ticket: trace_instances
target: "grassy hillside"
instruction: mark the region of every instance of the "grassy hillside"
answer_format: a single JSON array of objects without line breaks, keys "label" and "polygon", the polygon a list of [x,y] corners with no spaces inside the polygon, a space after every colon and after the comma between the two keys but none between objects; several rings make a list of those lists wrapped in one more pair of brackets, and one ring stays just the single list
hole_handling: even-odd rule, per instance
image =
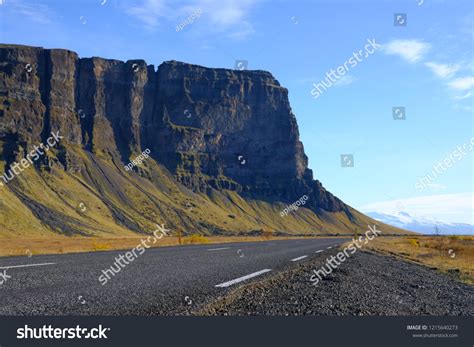
[{"label": "grassy hillside", "polygon": [[[270,202],[244,198],[234,191],[224,190],[197,194],[187,189],[177,182],[166,169],[150,158],[140,165],[137,172],[124,170],[117,158],[106,153],[93,154],[78,147],[68,146],[67,151],[74,168],[68,171],[56,164],[58,152],[54,150],[48,152],[48,160],[52,165],[37,168],[29,167],[7,184],[0,188],[0,238],[25,238],[48,237],[53,235],[111,237],[130,237],[148,233],[156,229],[155,223],[163,223],[176,235],[179,229],[183,234],[223,235],[252,234],[263,231],[313,235],[330,233],[351,234],[356,230],[365,231],[368,224],[380,224],[354,210],[356,223],[350,221],[345,212],[330,213],[323,211],[317,214],[303,207],[281,218],[280,212],[288,205],[282,202]],[[392,233],[402,231],[383,225],[382,230]],[[6,164],[0,160],[0,169]]]}]

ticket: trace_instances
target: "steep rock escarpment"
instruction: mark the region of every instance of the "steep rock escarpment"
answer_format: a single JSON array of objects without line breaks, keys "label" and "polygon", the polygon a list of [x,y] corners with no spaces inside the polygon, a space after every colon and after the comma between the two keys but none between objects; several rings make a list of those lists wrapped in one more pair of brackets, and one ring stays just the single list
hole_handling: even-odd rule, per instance
[{"label": "steep rock escarpment", "polygon": [[[340,224],[349,230],[361,223],[359,214],[323,188],[319,181],[314,180],[299,135],[297,123],[289,103],[287,90],[268,72],[213,69],[174,61],[164,62],[157,69],[141,60],[121,61],[98,58],[79,58],[77,54],[67,50],[0,44],[0,124],[1,160],[4,172],[34,149],[34,145],[46,141],[52,131],[64,136],[59,144],[34,164],[37,175],[62,171],[90,190],[97,190],[97,198],[102,200],[116,223],[128,229],[140,230],[140,223],[132,222],[127,210],[137,208],[121,180],[144,179],[156,189],[166,193],[166,199],[173,200],[171,192],[181,191],[189,197],[196,194],[207,199],[216,199],[216,194],[235,194],[220,206],[227,209],[239,199],[270,204],[274,217],[282,207],[306,195],[308,199],[304,209],[314,213],[314,220],[308,221],[304,229],[331,213],[336,213],[345,220]],[[148,164],[134,166],[132,173],[125,173],[122,167],[147,148],[152,152]],[[204,229],[211,226],[206,222],[193,223],[193,216],[180,217],[174,224]],[[24,203],[28,198],[25,182],[16,184],[12,180],[8,186]],[[153,201],[153,218],[165,218],[163,208],[167,201]],[[176,188],[166,191],[163,177],[176,183]],[[251,216],[253,225],[265,225],[264,219]],[[266,224],[272,230],[291,228],[287,227]],[[154,200],[147,192],[135,187],[147,199]],[[54,192],[66,201],[68,192]],[[190,197],[185,206],[195,205]],[[37,212],[36,217],[41,220],[41,213]],[[250,212],[240,207],[243,214]],[[108,192],[103,184],[110,185]]]},{"label": "steep rock escarpment", "polygon": [[262,71],[238,71],[223,69],[212,69],[176,62],[166,62],[158,67],[157,108],[151,132],[162,134],[164,129],[166,136],[156,142],[150,135],[150,147],[165,158],[165,165],[177,175],[178,180],[186,185],[201,189],[207,184],[219,189],[233,189],[257,197],[281,198],[293,202],[305,194],[310,197],[308,206],[315,209],[321,209],[332,212],[346,210],[344,203],[325,190],[319,182],[313,180],[312,171],[307,167],[308,161],[299,138],[298,126],[288,100],[288,93],[270,73]]}]

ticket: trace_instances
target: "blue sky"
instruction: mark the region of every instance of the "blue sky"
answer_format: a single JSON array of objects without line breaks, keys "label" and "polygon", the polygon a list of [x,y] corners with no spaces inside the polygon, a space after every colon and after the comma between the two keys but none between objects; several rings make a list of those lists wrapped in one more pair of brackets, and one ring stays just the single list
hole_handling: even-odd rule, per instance
[{"label": "blue sky", "polygon": [[[17,0],[0,0],[0,42],[69,49],[78,52],[81,57],[97,56],[124,60],[140,58],[155,66],[166,60],[177,60],[212,67],[233,68],[236,59],[248,60],[248,69],[268,70],[288,89],[291,104],[298,121],[302,140],[316,178],[322,181],[326,188],[356,208],[372,207],[376,202],[396,201],[404,207],[404,202],[416,213],[413,201],[424,201],[417,209],[448,221],[473,222],[473,154],[469,149],[448,168],[440,173],[420,190],[414,188],[419,178],[430,174],[437,162],[450,156],[457,147],[469,142],[473,136],[473,21],[473,2],[468,0],[318,1],[193,0],[189,1],[154,0],[21,1]],[[344,64],[354,53],[364,49],[369,38],[382,46],[349,70],[316,99],[311,93],[314,83],[319,83],[330,70]],[[393,120],[392,107],[405,106],[406,120]],[[341,154],[353,154],[354,167],[341,167]],[[394,26],[394,13],[406,13],[406,26]],[[194,20],[177,32],[176,27],[194,14]]]}]

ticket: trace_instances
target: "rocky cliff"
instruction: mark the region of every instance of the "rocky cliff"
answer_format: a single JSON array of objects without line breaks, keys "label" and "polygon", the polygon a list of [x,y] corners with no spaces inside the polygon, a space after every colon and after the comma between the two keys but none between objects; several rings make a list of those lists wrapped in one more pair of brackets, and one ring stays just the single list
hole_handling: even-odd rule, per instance
[{"label": "rocky cliff", "polygon": [[[299,136],[297,123],[288,100],[288,92],[269,72],[214,69],[173,61],[165,62],[156,69],[141,60],[121,61],[98,58],[79,58],[77,54],[66,50],[0,44],[0,172],[6,172],[40,143],[45,143],[51,132],[58,132],[63,138],[61,142],[35,162],[34,166],[3,186],[0,224],[6,231],[28,228],[28,222],[37,227],[65,234],[140,231],[155,219],[164,220],[176,227],[210,233],[257,230],[262,228],[277,231],[299,232],[320,231],[329,227],[345,232],[353,232],[354,227],[361,226],[369,220],[325,190],[319,181],[314,180]],[[305,207],[282,218],[278,213],[287,205],[299,200],[304,194],[308,197]],[[123,167],[148,148],[151,157],[128,172]],[[26,223],[12,223],[7,216],[17,209]]]}]

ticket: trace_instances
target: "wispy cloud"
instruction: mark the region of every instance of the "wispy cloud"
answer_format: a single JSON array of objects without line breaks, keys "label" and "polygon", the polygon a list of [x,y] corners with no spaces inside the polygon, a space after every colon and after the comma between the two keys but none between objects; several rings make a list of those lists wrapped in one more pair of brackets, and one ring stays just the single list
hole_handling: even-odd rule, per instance
[{"label": "wispy cloud", "polygon": [[166,0],[144,0],[140,3],[126,9],[126,13],[134,17],[141,22],[148,29],[153,29],[158,26],[159,22],[161,18],[169,16],[173,12],[171,8],[166,5]]},{"label": "wispy cloud", "polygon": [[463,111],[467,112],[471,114],[474,112],[474,110],[472,106],[466,105],[454,104],[453,108],[454,110]]},{"label": "wispy cloud", "polygon": [[199,2],[202,7],[206,9],[209,14],[211,21],[215,24],[222,27],[226,27],[240,24],[241,23],[246,22],[246,19],[248,12],[254,3],[256,1],[250,0],[203,0]]},{"label": "wispy cloud", "polygon": [[255,31],[252,25],[248,22],[245,21],[240,24],[238,28],[234,30],[230,30],[228,34],[226,35],[230,38],[231,38],[239,40],[243,39],[249,36],[254,33],[255,33]]},{"label": "wispy cloud", "polygon": [[163,22],[175,22],[190,14],[198,8],[202,10],[204,20],[200,21],[201,25],[207,24],[214,32],[218,31],[226,33],[228,37],[235,38],[242,38],[254,33],[254,29],[248,19],[250,11],[257,0],[197,0],[185,3],[181,1],[165,0],[142,0],[142,1],[126,8],[125,12],[140,22],[148,30],[154,30]]},{"label": "wispy cloud", "polygon": [[442,184],[436,183],[430,183],[426,185],[428,189],[431,189],[433,191],[438,191],[447,189],[447,186]]},{"label": "wispy cloud", "polygon": [[472,89],[474,86],[474,77],[461,77],[453,80],[448,83],[448,86],[453,89],[462,91]]},{"label": "wispy cloud", "polygon": [[433,62],[429,61],[431,62],[426,62],[425,65],[427,67],[437,76],[444,79],[452,77],[460,68],[460,66],[455,64],[444,64]]},{"label": "wispy cloud", "polygon": [[13,12],[18,15],[22,17],[41,24],[49,24],[53,22],[54,13],[52,11],[49,7],[43,4],[14,1],[9,0],[8,7]]},{"label": "wispy cloud", "polygon": [[383,50],[386,54],[393,55],[398,55],[406,61],[410,63],[415,63],[423,59],[426,53],[430,50],[431,46],[430,44],[415,39],[407,40],[401,40],[399,39],[391,41],[383,46]]},{"label": "wispy cloud", "polygon": [[469,98],[473,96],[474,95],[472,91],[467,92],[466,94],[458,96],[454,96],[453,99],[457,100],[461,100]]},{"label": "wispy cloud", "polygon": [[334,83],[334,86],[346,86],[351,84],[354,83],[357,79],[351,75],[345,75],[340,78]]},{"label": "wispy cloud", "polygon": [[[427,61],[423,63],[434,75],[442,79],[446,80],[446,86],[453,91],[458,92],[464,92],[464,95],[457,95],[451,98],[457,101],[469,98],[473,95],[474,77],[470,76],[458,77],[454,78],[456,74],[461,71],[472,70],[472,62],[462,62],[446,64],[433,61]],[[431,44],[415,39],[409,39],[405,40],[401,39],[397,39],[389,42],[383,46],[383,51],[387,54],[392,55],[396,55],[402,58],[410,64],[422,62],[425,58],[427,54],[431,49]]]}]

